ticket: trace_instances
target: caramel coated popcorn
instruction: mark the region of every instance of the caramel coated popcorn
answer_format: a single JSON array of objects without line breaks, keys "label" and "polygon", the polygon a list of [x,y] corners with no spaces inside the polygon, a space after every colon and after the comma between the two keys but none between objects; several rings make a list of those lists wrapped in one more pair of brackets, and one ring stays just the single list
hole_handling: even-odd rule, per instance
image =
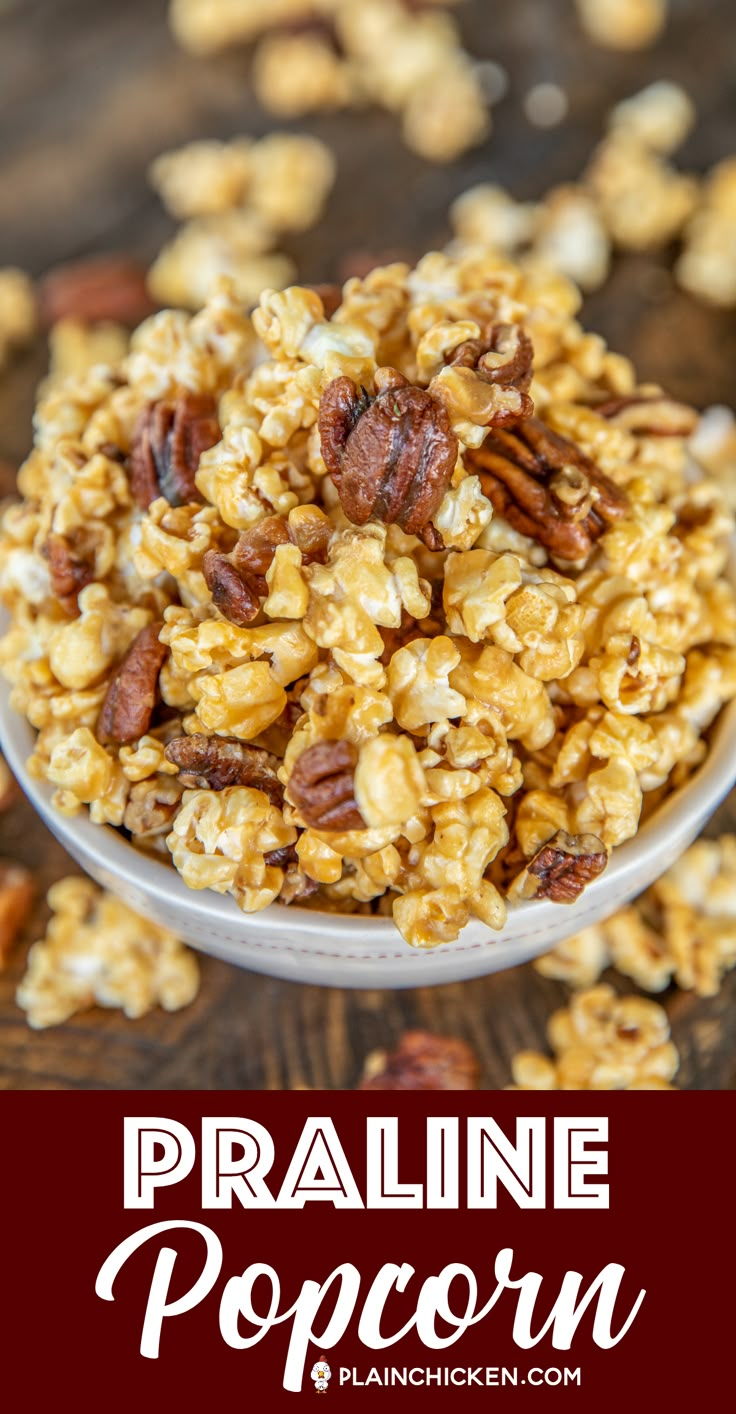
[{"label": "caramel coated popcorn", "polygon": [[572,997],[569,1007],[554,1012],[548,1024],[548,1037],[553,1053],[553,1058],[531,1051],[520,1052],[512,1060],[513,1090],[642,1090],[675,1088],[671,1083],[679,1064],[678,1052],[671,1040],[668,1019],[664,1010],[654,1002],[634,996],[618,997],[609,986],[598,986],[579,992]]},{"label": "caramel coated popcorn", "polygon": [[543,975],[566,981],[576,987],[589,986],[610,965],[648,992],[661,992],[672,982],[703,997],[715,995],[726,972],[736,965],[736,837],[727,835],[715,840],[698,840],[673,867],[632,904],[601,923],[567,940],[534,964]]},{"label": "caramel coated popcorn", "polygon": [[30,771],[53,785],[56,808],[125,830],[137,848],[169,855],[190,887],[230,893],[245,911],[280,903],[392,914],[405,939],[421,948],[452,940],[472,917],[498,930],[510,906],[539,897],[569,903],[605,869],[612,850],[635,834],[648,796],[657,803],[703,761],[708,728],[736,691],[736,602],[725,572],[733,520],[710,479],[690,480],[685,449],[696,417],[652,385],[638,386],[633,368],[575,320],[579,295],[565,278],[475,243],[463,252],[428,254],[414,269],[397,262],[324,294],[304,287],[265,291],[252,315],[232,286],[222,285],[197,315],[163,310],[136,329],[124,359],[46,387],[37,411],[35,447],[18,476],[22,501],[6,510],[0,542],[0,587],[11,619],[0,653],[15,705],[37,730]]},{"label": "caramel coated popcorn", "polygon": [[188,1005],[197,994],[199,973],[195,955],[184,947],[174,934],[137,914],[121,901],[82,877],[67,877],[53,884],[47,897],[52,913],[45,937],[30,948],[27,970],[17,990],[17,1000],[32,1027],[39,1029],[62,1023],[78,1012],[95,1005],[122,1009],[128,1018],[139,1018],[158,1004],[170,1012]]}]

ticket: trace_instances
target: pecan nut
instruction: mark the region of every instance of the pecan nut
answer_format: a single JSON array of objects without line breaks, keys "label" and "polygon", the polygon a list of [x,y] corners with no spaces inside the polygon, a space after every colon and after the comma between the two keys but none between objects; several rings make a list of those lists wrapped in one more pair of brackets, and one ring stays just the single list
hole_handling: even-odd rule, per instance
[{"label": "pecan nut", "polygon": [[479,1079],[479,1065],[473,1049],[462,1039],[438,1036],[418,1030],[404,1033],[397,1048],[392,1052],[375,1052],[366,1059],[363,1077],[359,1086],[359,1090],[471,1090],[477,1088]]},{"label": "pecan nut", "polygon": [[534,353],[532,341],[519,325],[503,323],[490,323],[479,339],[465,341],[456,348],[449,360],[450,366],[472,369],[483,381],[500,388],[513,389],[519,394],[518,404],[498,408],[491,421],[492,426],[512,426],[533,415],[534,405],[528,393],[532,378]]},{"label": "pecan nut", "polygon": [[52,269],[39,281],[39,309],[42,322],[47,328],[63,318],[71,318],[90,323],[109,320],[125,324],[133,328],[157,308],[147,291],[145,266],[125,255],[105,255],[67,263]]},{"label": "pecan nut", "polygon": [[29,916],[33,902],[34,890],[31,873],[24,867],[10,860],[0,860],[0,971],[10,953],[16,938]]},{"label": "pecan nut", "polygon": [[248,577],[239,570],[229,557],[215,550],[209,550],[204,554],[202,566],[204,578],[215,606],[224,617],[239,627],[245,627],[255,619],[260,611],[260,601],[257,593],[248,581]]},{"label": "pecan nut", "polygon": [[53,595],[68,615],[74,618],[79,613],[78,602],[78,593],[94,579],[94,572],[92,564],[76,552],[67,538],[60,534],[52,532],[47,537],[43,552],[48,561],[51,587]]},{"label": "pecan nut", "polygon": [[643,395],[635,394],[609,400],[595,407],[595,411],[615,425],[635,434],[650,436],[673,436],[687,438],[694,432],[698,421],[698,414],[694,409],[664,394]]},{"label": "pecan nut", "polygon": [[221,430],[217,419],[215,402],[210,396],[186,393],[174,401],[161,400],[143,409],[136,424],[130,461],[130,476],[133,495],[138,505],[145,509],[159,496],[164,496],[174,507],[203,499],[194,483],[200,456],[221,439]]},{"label": "pecan nut", "polygon": [[277,776],[279,759],[266,751],[243,743],[234,739],[193,734],[172,739],[165,748],[165,758],[179,768],[178,780],[188,788],[222,790],[232,786],[245,786],[263,791],[271,803],[280,809],[283,804],[284,789]]},{"label": "pecan nut", "polygon": [[102,742],[132,743],[140,739],[148,730],[157,700],[158,677],[167,653],[167,647],[159,641],[159,634],[163,626],[163,622],[154,622],[140,631],[129,648],[109,684],[97,724],[97,737]]},{"label": "pecan nut", "polygon": [[628,503],[626,495],[573,443],[559,435],[539,419],[531,418],[518,425],[513,432],[493,428],[481,448],[471,454],[469,461],[479,474],[483,491],[498,514],[508,521],[512,528],[535,540],[549,551],[551,557],[569,564],[584,565],[605,526],[624,516]]},{"label": "pecan nut", "polygon": [[442,548],[442,538],[431,523],[449,485],[457,460],[459,447],[444,406],[426,390],[412,385],[398,372],[386,367],[375,374],[376,397],[372,398],[344,375],[329,383],[320,401],[319,418],[322,456],[334,482],[346,517],[357,526],[374,519],[385,524],[397,523],[405,532],[419,536],[432,549]]},{"label": "pecan nut", "polygon": [[306,825],[322,830],[347,831],[365,828],[365,823],[355,801],[353,776],[358,754],[354,746],[346,740],[320,742],[304,750],[296,760],[287,788],[289,799],[299,812]]},{"label": "pecan nut", "polygon": [[540,848],[511,886],[508,896],[518,899],[547,898],[556,903],[572,903],[578,898],[588,884],[603,872],[608,861],[606,848],[599,838],[591,834],[571,835],[561,829]]}]

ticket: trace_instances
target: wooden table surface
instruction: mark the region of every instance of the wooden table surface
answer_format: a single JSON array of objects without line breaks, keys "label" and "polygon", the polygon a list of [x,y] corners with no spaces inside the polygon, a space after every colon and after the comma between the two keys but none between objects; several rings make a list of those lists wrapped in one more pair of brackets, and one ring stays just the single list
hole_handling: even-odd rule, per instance
[{"label": "wooden table surface", "polygon": [[[92,0],[0,0],[0,264],[18,263],[37,274],[53,263],[99,250],[126,249],[150,259],[172,227],[146,183],[145,166],[158,151],[196,137],[262,133],[278,125],[252,100],[245,53],[198,61],[177,50],[166,28],[164,0],[129,0],[115,7]],[[572,0],[518,0],[506,5],[470,0],[457,11],[472,51],[503,63],[512,81],[487,144],[449,168],[430,166],[404,149],[390,116],[369,112],[315,119],[307,125],[336,149],[340,174],[324,223],[289,244],[304,280],[333,279],[344,253],[356,248],[399,248],[415,255],[448,237],[446,210],[453,197],[478,180],[498,180],[524,199],[579,174],[611,103],[661,76],[683,81],[699,106],[699,124],[678,160],[698,171],[736,149],[736,41],[732,0],[673,0],[673,18],[665,38],[651,52],[623,55],[594,48],[578,29]],[[201,991],[193,1007],[171,1016],[158,1011],[133,1024],[116,1012],[95,1010],[42,1034],[29,1031],[13,999],[26,948],[23,944],[0,979],[0,1086],[12,1089],[353,1087],[368,1050],[395,1042],[403,1028],[418,1025],[467,1038],[480,1054],[484,1087],[499,1088],[508,1082],[510,1057],[521,1047],[544,1045],[545,1020],[567,991],[525,967],[477,982],[405,992],[343,992],[282,983],[203,958]],[[637,361],[642,375],[699,404],[736,401],[736,315],[710,311],[676,289],[657,257],[619,258],[611,279],[586,305],[584,319]],[[736,971],[712,1001],[673,991],[664,998],[682,1058],[680,1084],[694,1089],[735,1087]],[[0,818],[0,854],[28,863],[38,877],[39,901],[25,942],[40,935],[46,918],[43,892],[71,863],[24,801]],[[28,449],[34,385],[45,369],[41,343],[0,378],[0,456],[17,465]],[[531,128],[523,115],[522,98],[532,84],[547,79],[563,85],[571,102],[567,122],[549,131]],[[736,825],[736,799],[709,824],[709,834]]]}]

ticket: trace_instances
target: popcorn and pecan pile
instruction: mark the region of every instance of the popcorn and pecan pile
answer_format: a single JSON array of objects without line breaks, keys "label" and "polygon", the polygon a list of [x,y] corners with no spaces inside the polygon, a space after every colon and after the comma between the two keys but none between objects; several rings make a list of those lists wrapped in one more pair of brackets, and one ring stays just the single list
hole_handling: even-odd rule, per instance
[{"label": "popcorn and pecan pile", "polygon": [[696,417],[653,386],[638,386],[633,367],[576,323],[577,291],[563,278],[479,249],[465,256],[431,253],[414,270],[396,263],[333,290],[266,291],[252,317],[226,286],[197,315],[163,311],[140,326],[122,363],[51,385],[38,403],[35,446],[18,477],[23,500],[6,511],[0,540],[0,589],[12,619],[0,651],[13,702],[38,731],[29,769],[54,785],[56,808],[125,830],[136,846],[170,855],[188,886],[231,893],[247,912],[279,901],[351,912],[391,912],[406,941],[423,948],[454,939],[471,916],[501,928],[509,899],[573,900],[605,868],[611,848],[635,834],[645,800],[650,810],[704,759],[707,728],[736,690],[736,601],[724,572],[733,522],[712,482],[686,475],[685,443]]},{"label": "popcorn and pecan pile", "polygon": [[172,0],[170,14],[173,34],[185,48],[197,55],[215,53],[233,45],[254,43],[253,80],[258,99],[268,111],[287,118],[372,103],[401,116],[405,142],[427,160],[447,163],[482,141],[490,130],[489,104],[482,68],[463,49],[459,29],[448,8],[458,0],[362,0],[359,5],[352,0]]},{"label": "popcorn and pecan pile", "polygon": [[611,918],[572,937],[535,962],[536,969],[543,975],[567,982],[576,987],[587,987],[596,981],[607,966],[612,965],[646,991],[659,993],[673,981],[681,988],[707,997],[717,995],[723,976],[736,965],[736,836],[728,835],[716,840],[699,839],[680,860],[631,905],[616,912]]}]

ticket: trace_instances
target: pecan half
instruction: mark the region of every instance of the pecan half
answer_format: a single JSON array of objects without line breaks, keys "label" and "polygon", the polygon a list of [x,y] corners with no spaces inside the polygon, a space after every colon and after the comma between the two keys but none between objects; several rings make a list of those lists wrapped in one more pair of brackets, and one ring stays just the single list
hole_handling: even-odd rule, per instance
[{"label": "pecan half", "polygon": [[272,804],[280,808],[283,804],[284,791],[277,774],[279,763],[278,758],[265,751],[234,739],[195,734],[176,738],[165,746],[165,758],[179,768],[179,781],[188,788],[220,790],[233,786],[244,786],[261,790],[266,794]]},{"label": "pecan half", "polygon": [[450,482],[458,457],[458,444],[444,406],[427,391],[411,385],[400,373],[387,367],[375,373],[376,396],[372,399],[344,375],[328,384],[320,402],[319,421],[322,456],[335,484],[345,514],[352,523],[360,526],[371,520],[398,524],[402,529],[423,539],[430,549],[442,548],[442,538],[431,523]]},{"label": "pecan half", "polygon": [[562,437],[536,417],[516,426],[513,432],[493,428],[481,447],[469,456],[468,461],[479,474],[483,491],[499,514],[516,530],[534,539],[548,550],[552,558],[575,564],[585,564],[604,527],[624,515],[628,504],[626,495],[573,443]]},{"label": "pecan half", "polygon": [[208,550],[203,557],[202,568],[206,584],[212,595],[213,603],[222,615],[237,626],[244,627],[254,620],[260,611],[260,600],[247,578],[233,563],[229,557],[215,550]]},{"label": "pecan half", "polygon": [[479,1079],[479,1065],[472,1048],[462,1039],[436,1036],[428,1032],[416,1030],[404,1033],[396,1049],[391,1052],[373,1052],[366,1060],[363,1077],[358,1088],[362,1090],[471,1090],[477,1088]]},{"label": "pecan half", "polygon": [[663,394],[643,395],[634,394],[609,400],[595,407],[595,411],[617,426],[636,434],[651,436],[673,436],[686,438],[692,435],[697,425],[698,415],[694,409]]},{"label": "pecan half", "polygon": [[215,400],[209,396],[186,393],[174,401],[161,400],[143,409],[136,424],[130,461],[131,488],[136,502],[145,510],[158,496],[164,496],[173,507],[203,499],[196,487],[195,478],[201,454],[221,440],[221,430],[217,419]]},{"label": "pecan half", "polygon": [[51,588],[54,596],[69,616],[74,617],[79,613],[78,602],[78,593],[92,581],[94,576],[93,565],[83,557],[76,553],[68,539],[62,535],[51,532],[47,538],[42,552],[48,560]]},{"label": "pecan half", "polygon": [[163,626],[163,622],[155,622],[142,629],[133,641],[109,684],[97,724],[97,737],[102,742],[130,743],[137,741],[148,729],[157,700],[158,676],[168,651],[165,645],[159,642],[159,634]]},{"label": "pecan half", "polygon": [[591,834],[571,835],[561,830],[542,846],[511,886],[509,893],[511,898],[536,899],[547,898],[558,903],[572,903],[577,899],[587,885],[605,870],[608,858],[605,847],[599,838]]},{"label": "pecan half", "polygon": [[466,341],[457,347],[448,361],[450,365],[472,369],[485,382],[503,388],[515,388],[520,398],[520,405],[514,410],[501,410],[493,417],[492,426],[512,426],[533,415],[534,405],[528,393],[532,378],[534,353],[532,341],[519,325],[503,323],[490,323],[479,339]]},{"label": "pecan half", "polygon": [[300,813],[306,825],[323,830],[346,831],[365,828],[365,823],[355,801],[353,781],[354,768],[357,761],[357,752],[354,746],[346,740],[320,742],[304,750],[296,760],[288,785],[289,799]]},{"label": "pecan half", "polygon": [[145,266],[125,255],[103,255],[61,265],[48,272],[38,284],[40,320],[47,327],[64,318],[73,318],[87,322],[110,320],[134,327],[157,308],[147,291]]}]

